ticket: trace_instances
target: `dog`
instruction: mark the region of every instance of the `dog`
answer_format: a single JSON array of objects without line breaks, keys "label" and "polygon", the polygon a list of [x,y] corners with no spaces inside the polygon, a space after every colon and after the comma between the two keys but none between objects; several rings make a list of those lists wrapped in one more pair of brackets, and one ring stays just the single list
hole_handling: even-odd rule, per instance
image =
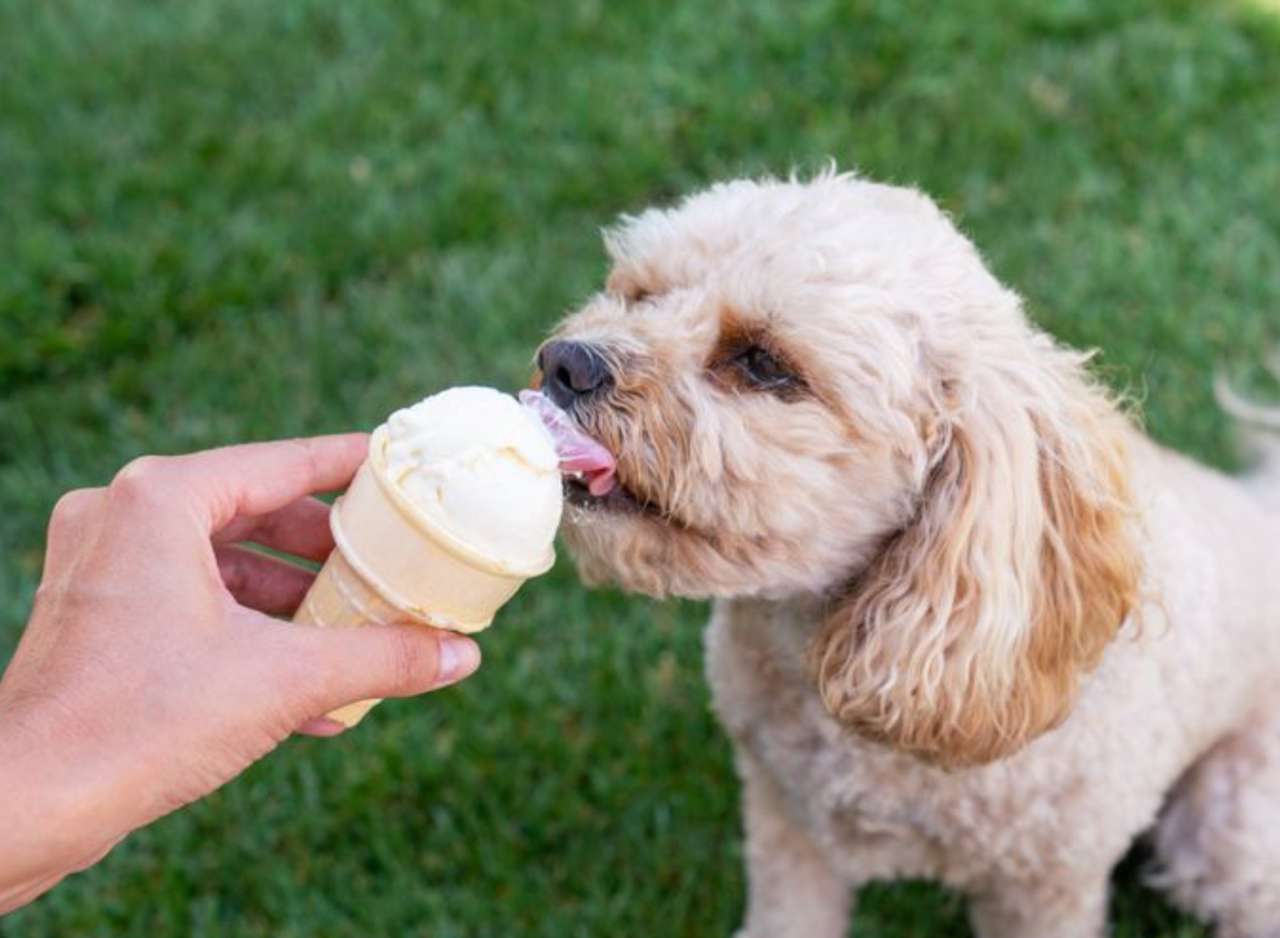
[{"label": "dog", "polygon": [[735,180],[623,220],[604,235],[611,266],[604,289],[564,320],[538,352],[544,390],[616,458],[616,483],[607,493],[570,483],[564,536],[584,579],[650,595],[714,599],[704,647],[715,711],[731,737],[742,782],[749,898],[740,938],[842,938],[858,888],[871,881],[930,878],[964,893],[978,938],[1095,938],[1105,933],[1109,873],[1137,837],[1149,831],[1158,867],[1152,878],[1175,902],[1216,924],[1220,938],[1280,937],[1280,457],[1247,479],[1232,479],[1154,444],[1088,370],[1088,355],[1065,348],[1027,321],[1020,297],[996,280],[972,245],[925,194],[830,171],[808,179]]}]

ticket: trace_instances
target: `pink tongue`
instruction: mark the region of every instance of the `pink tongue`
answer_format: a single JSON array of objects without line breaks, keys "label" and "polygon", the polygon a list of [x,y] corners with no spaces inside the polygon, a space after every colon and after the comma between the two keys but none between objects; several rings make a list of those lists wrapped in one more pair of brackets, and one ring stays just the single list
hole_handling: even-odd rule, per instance
[{"label": "pink tongue", "polygon": [[585,477],[590,493],[598,498],[607,495],[615,486],[616,459],[604,446],[580,430],[568,415],[540,391],[524,390],[519,393],[519,401],[537,416],[551,435],[559,458],[561,471],[568,473],[580,473]]}]

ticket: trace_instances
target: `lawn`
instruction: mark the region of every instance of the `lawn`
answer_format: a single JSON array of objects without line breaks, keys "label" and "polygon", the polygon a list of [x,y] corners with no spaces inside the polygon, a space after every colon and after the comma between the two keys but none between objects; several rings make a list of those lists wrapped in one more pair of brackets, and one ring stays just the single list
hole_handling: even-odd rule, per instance
[{"label": "lawn", "polygon": [[[817,167],[829,156],[881,179],[919,184],[943,201],[1046,328],[1073,344],[1102,347],[1106,379],[1138,395],[1153,435],[1219,465],[1232,463],[1231,430],[1214,406],[1209,379],[1219,366],[1250,382],[1268,343],[1280,342],[1280,8],[1271,1],[1047,0],[541,3],[275,0],[8,0],[0,9],[0,661],[13,648],[40,572],[44,518],[63,489],[104,483],[132,455],[373,426],[392,408],[454,382],[522,385],[538,338],[601,280],[598,228],[617,215],[728,175]],[[483,640],[487,666],[469,683],[420,701],[388,703],[346,738],[294,741],[212,798],[133,837],[101,864],[0,924],[3,936],[728,936],[744,899],[734,775],[701,680],[700,606],[582,591],[564,557],[551,575],[526,587]],[[960,902],[939,890],[915,885],[872,889],[858,911],[856,935],[897,938],[968,935]],[[1142,888],[1140,854],[1123,866],[1113,908],[1119,938],[1190,938],[1207,934]]]}]

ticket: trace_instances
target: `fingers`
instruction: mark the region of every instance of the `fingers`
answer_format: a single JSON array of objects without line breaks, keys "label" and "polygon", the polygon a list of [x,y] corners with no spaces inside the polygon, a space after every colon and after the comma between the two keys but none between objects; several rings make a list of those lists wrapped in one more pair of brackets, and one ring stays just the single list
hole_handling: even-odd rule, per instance
[{"label": "fingers", "polygon": [[412,696],[460,681],[478,669],[481,658],[479,646],[466,636],[418,625],[371,625],[355,628],[328,629],[296,626],[292,637],[297,661],[302,663],[298,677],[306,686],[296,690],[306,696],[312,712],[322,713],[361,699]]},{"label": "fingers", "polygon": [[242,515],[262,517],[312,493],[339,489],[347,485],[367,453],[367,434],[350,434],[231,446],[183,456],[166,457],[148,456],[133,461],[116,476],[110,491],[121,502],[167,503],[197,510],[200,522],[212,534]]},{"label": "fingers", "polygon": [[298,607],[314,579],[314,573],[267,555],[236,546],[223,546],[215,549],[220,575],[227,589],[240,604],[270,615],[290,615]]},{"label": "fingers", "polygon": [[304,497],[266,515],[237,518],[216,534],[213,541],[219,544],[248,541],[286,553],[322,562],[335,547],[329,524],[330,507],[319,499]]}]

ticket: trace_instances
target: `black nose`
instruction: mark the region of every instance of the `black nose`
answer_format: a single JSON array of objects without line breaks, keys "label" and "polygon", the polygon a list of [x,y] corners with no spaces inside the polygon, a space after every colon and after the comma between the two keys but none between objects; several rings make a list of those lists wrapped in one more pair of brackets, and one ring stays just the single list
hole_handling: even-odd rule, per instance
[{"label": "black nose", "polygon": [[612,380],[606,362],[600,353],[589,344],[571,341],[553,341],[544,346],[540,352],[538,362],[543,374],[544,388],[556,404],[565,407],[606,387]]}]

